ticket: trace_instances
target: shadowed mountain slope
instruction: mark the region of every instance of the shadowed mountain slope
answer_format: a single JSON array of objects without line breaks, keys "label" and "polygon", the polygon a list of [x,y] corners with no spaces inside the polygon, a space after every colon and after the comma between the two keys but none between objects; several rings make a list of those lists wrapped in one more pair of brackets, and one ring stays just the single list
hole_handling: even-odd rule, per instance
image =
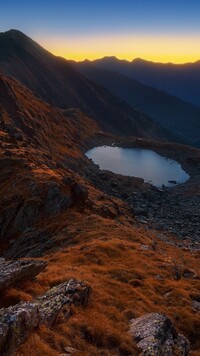
[{"label": "shadowed mountain slope", "polygon": [[171,137],[149,118],[143,114],[135,110],[103,87],[92,82],[87,79],[81,74],[66,60],[51,54],[21,32],[15,30],[11,30],[0,34],[0,70],[3,74],[11,76],[22,82],[38,96],[52,105],[62,108],[68,108],[75,107],[80,109],[99,123],[102,128],[113,133],[124,134],[129,134],[160,139]]},{"label": "shadowed mountain slope", "polygon": [[131,78],[117,72],[106,70],[100,67],[93,62],[86,61],[81,63],[76,64],[79,70],[88,78],[101,84],[124,100],[135,108],[154,118],[157,122],[167,129],[172,132],[178,137],[182,138],[183,142],[199,146],[200,144],[199,138],[200,136],[200,108],[194,106],[188,103],[170,95],[164,92],[145,85]]},{"label": "shadowed mountain slope", "polygon": [[[0,250],[3,243],[8,244],[9,237],[16,238],[28,228],[32,227],[41,221],[43,226],[43,218],[59,212],[73,205],[77,201],[72,189],[76,187],[76,178],[66,179],[73,175],[70,169],[72,160],[82,157],[83,142],[95,134],[101,132],[95,122],[84,115],[78,110],[63,110],[54,108],[34,96],[31,91],[15,80],[0,75],[0,167],[1,171],[0,180],[0,213],[1,217],[0,224]],[[19,248],[16,253],[22,252]]]},{"label": "shadowed mountain slope", "polygon": [[200,106],[200,61],[193,63],[180,64],[164,63],[156,63],[147,61],[140,59],[135,59],[131,62],[124,60],[120,60],[115,57],[106,57],[99,60],[93,61],[100,66],[105,69],[113,70],[130,77],[140,81],[144,84],[149,85],[158,89],[163,90],[172,95],[176,96],[197,106]]},{"label": "shadowed mountain slope", "polygon": [[14,140],[16,147],[20,144],[25,148],[28,144],[38,151],[38,157],[45,151],[53,156],[61,154],[62,155],[71,154],[69,155],[77,154],[78,147],[77,143],[81,144],[81,141],[99,130],[94,121],[85,116],[78,110],[72,109],[66,110],[56,109],[34,96],[32,92],[16,80],[0,75],[0,127],[4,133],[3,136],[7,136]]},{"label": "shadowed mountain slope", "polygon": [[[131,319],[145,316],[148,313],[163,313],[171,319],[177,331],[186,336],[191,344],[191,356],[199,355],[199,256],[195,240],[187,241],[186,235],[177,241],[173,235],[175,230],[171,229],[170,222],[177,220],[176,210],[182,219],[176,221],[178,232],[182,227],[187,234],[198,235],[199,230],[198,207],[200,150],[182,145],[124,138],[124,146],[141,145],[146,148],[158,150],[166,157],[182,157],[184,164],[189,168],[192,176],[190,182],[166,192],[155,189],[138,178],[115,175],[110,172],[100,172],[94,164],[84,156],[83,149],[87,147],[89,141],[93,145],[117,142],[117,136],[103,135],[96,123],[76,109],[63,110],[54,108],[36,97],[33,93],[16,80],[0,76],[0,264],[2,268],[2,257],[15,259],[24,257],[34,263],[36,257],[48,267],[32,279],[26,273],[26,280],[17,280],[15,271],[15,281],[0,296],[1,318],[1,328],[0,345],[7,349],[15,343],[17,348],[12,355],[31,356],[47,355],[57,356],[68,353],[90,356],[97,355],[138,355],[140,352],[132,335],[128,332]],[[143,224],[135,214],[140,204],[144,211],[155,210],[158,220],[163,215],[163,206],[168,205],[167,222],[156,232],[150,222]],[[73,305],[71,310],[67,309],[72,300],[78,304],[81,284],[73,294],[75,280],[85,281],[92,291],[84,305]],[[33,304],[41,297],[45,319],[51,319],[48,324],[38,326],[38,322],[42,323],[41,310]],[[180,210],[185,199],[188,210]],[[190,221],[196,221],[194,228],[190,230]],[[21,261],[24,270],[28,262]],[[61,290],[56,286],[61,283]],[[163,231],[168,228],[170,233]]]}]

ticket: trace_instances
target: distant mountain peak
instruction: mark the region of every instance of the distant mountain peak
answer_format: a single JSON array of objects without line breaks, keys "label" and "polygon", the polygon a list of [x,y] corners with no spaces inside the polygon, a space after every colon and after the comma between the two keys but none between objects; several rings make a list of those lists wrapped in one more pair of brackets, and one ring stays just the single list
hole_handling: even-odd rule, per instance
[{"label": "distant mountain peak", "polygon": [[147,61],[139,57],[135,58],[132,60],[132,63],[142,63],[147,62]]},{"label": "distant mountain peak", "polygon": [[115,56],[105,56],[101,59],[106,60],[117,60],[119,59]]},{"label": "distant mountain peak", "polygon": [[11,29],[9,30],[1,33],[8,34],[21,34],[25,35],[22,31],[15,29]]},{"label": "distant mountain peak", "polygon": [[[96,83],[90,81],[79,72],[67,60],[54,56],[30,38],[17,30],[11,30],[6,33],[0,34],[0,69],[3,74],[14,78],[25,85],[35,94],[40,98],[52,105],[63,109],[74,108],[78,108],[97,122],[103,130],[117,134],[131,134],[135,136],[155,138],[167,138],[168,136],[165,131],[158,125],[153,122],[151,118],[135,110],[130,106],[105,88]],[[118,63],[117,57],[106,57],[112,66]]]},{"label": "distant mountain peak", "polygon": [[0,35],[7,37],[22,38],[27,38],[25,39],[30,38],[22,32],[16,29],[11,29],[9,30],[4,32],[0,32]]}]

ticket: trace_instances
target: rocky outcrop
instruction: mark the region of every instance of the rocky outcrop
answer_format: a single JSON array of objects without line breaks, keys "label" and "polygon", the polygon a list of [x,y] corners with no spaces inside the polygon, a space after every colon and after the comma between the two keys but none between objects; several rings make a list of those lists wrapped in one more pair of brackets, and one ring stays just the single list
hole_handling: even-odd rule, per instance
[{"label": "rocky outcrop", "polygon": [[169,318],[163,314],[157,313],[151,313],[141,317],[131,320],[130,333],[133,337],[134,341],[136,341],[138,348],[142,350],[142,355],[149,356],[173,356],[171,355],[187,356],[189,353],[189,347],[190,349],[189,341],[182,335],[178,334]]},{"label": "rocky outcrop", "polygon": [[85,186],[81,184],[77,183],[74,188],[73,192],[76,200],[78,200],[79,203],[84,203],[88,196],[88,188]]},{"label": "rocky outcrop", "polygon": [[4,356],[8,355],[20,345],[35,328],[41,324],[45,324],[49,326],[56,322],[64,320],[68,318],[70,314],[70,304],[79,304],[85,306],[87,305],[88,298],[90,289],[85,283],[74,280],[70,280],[55,287],[42,296],[30,302],[25,302],[6,308],[0,310],[0,355]]},{"label": "rocky outcrop", "polygon": [[57,214],[63,210],[64,210],[72,206],[73,202],[72,198],[70,193],[63,195],[60,188],[56,182],[51,182],[50,184],[49,182],[48,190],[46,198],[46,202],[45,211],[48,215],[52,215]]},{"label": "rocky outcrop", "polygon": [[9,249],[5,252],[5,257],[11,259],[15,259],[25,257],[31,257],[36,258],[41,257],[44,253],[46,251],[56,245],[56,244],[49,232],[42,229],[40,229],[30,228],[17,239],[15,241],[14,239],[10,241]]},{"label": "rocky outcrop", "polygon": [[30,260],[28,261],[25,260],[21,261],[8,261],[6,262],[3,258],[1,259],[0,260],[0,293],[2,293],[6,289],[14,286],[20,282],[23,282],[31,279],[41,272],[43,270],[44,270],[47,264],[45,261]]}]

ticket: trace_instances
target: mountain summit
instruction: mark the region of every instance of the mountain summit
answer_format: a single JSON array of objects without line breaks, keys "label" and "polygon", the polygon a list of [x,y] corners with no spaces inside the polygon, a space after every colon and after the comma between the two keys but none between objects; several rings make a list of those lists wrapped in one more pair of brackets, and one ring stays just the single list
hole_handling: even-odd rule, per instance
[{"label": "mountain summit", "polygon": [[39,97],[52,105],[65,109],[73,107],[79,109],[97,121],[103,129],[118,134],[128,134],[136,136],[142,136],[160,139],[169,138],[168,134],[156,124],[146,115],[140,113],[124,102],[105,88],[88,80],[66,60],[53,55],[21,32],[16,30],[12,30],[0,34],[0,70],[3,74],[13,77],[21,82],[35,93]]}]

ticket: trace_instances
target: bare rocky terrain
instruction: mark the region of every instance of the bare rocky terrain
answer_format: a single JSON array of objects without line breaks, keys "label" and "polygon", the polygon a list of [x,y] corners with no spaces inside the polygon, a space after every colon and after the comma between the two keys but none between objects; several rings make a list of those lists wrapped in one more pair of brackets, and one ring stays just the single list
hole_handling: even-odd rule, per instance
[{"label": "bare rocky terrain", "polygon": [[102,171],[91,161],[86,165],[85,172],[85,176],[99,188],[111,195],[121,199],[128,204],[133,215],[138,223],[150,228],[156,228],[160,233],[162,239],[162,231],[175,235],[178,239],[180,246],[188,245],[192,248],[199,248],[200,238],[200,154],[198,149],[175,144],[159,143],[142,140],[135,140],[134,138],[127,140],[112,137],[90,142],[87,147],[91,147],[105,144],[114,146],[113,144],[119,147],[137,147],[151,149],[166,157],[176,160],[181,163],[186,172],[190,175],[190,179],[186,183],[169,188],[165,187],[158,189],[150,184],[144,183],[142,179],[117,175],[107,171]]}]

